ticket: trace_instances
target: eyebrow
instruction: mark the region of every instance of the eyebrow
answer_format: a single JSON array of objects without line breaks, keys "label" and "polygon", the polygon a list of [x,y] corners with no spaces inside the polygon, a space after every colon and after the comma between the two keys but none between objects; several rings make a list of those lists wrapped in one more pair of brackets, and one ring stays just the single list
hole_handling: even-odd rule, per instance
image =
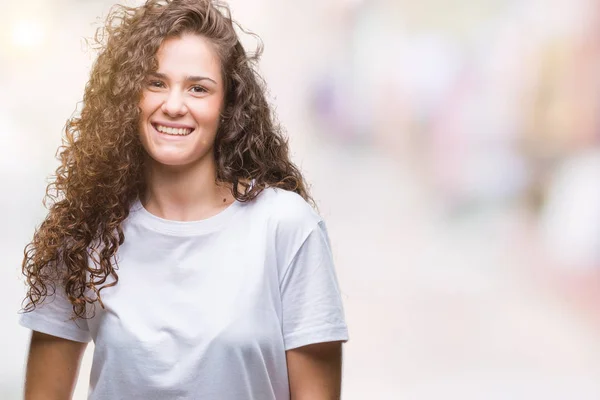
[{"label": "eyebrow", "polygon": [[[201,81],[206,80],[213,82],[214,84],[218,83],[214,80],[208,77],[200,76],[187,76],[186,75],[185,80],[191,82],[197,82]],[[148,75],[161,79],[165,80],[169,80],[165,74],[158,72],[153,72]]]}]

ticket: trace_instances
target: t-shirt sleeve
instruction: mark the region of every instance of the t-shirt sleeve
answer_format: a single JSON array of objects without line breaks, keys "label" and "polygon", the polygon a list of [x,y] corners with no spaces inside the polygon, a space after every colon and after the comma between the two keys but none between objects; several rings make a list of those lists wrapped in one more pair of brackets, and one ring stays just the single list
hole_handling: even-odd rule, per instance
[{"label": "t-shirt sleeve", "polygon": [[334,267],[328,234],[324,222],[320,221],[306,238],[290,263],[283,276],[281,284],[283,332],[286,351],[292,349],[310,344],[334,341],[348,341],[348,331],[337,278]]},{"label": "t-shirt sleeve", "polygon": [[63,289],[57,285],[55,292],[47,296],[33,311],[27,312],[23,312],[20,316],[19,321],[21,325],[32,330],[58,337],[84,343],[90,342],[91,338],[87,322],[87,320],[79,318],[72,320],[73,311],[71,303],[67,299]]}]

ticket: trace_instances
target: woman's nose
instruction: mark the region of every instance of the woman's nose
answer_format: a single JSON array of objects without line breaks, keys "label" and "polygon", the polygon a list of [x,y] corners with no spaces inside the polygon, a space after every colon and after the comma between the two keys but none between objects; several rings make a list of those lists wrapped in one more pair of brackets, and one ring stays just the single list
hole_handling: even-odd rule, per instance
[{"label": "woman's nose", "polygon": [[174,117],[183,115],[187,112],[187,108],[182,94],[174,91],[169,92],[162,105],[162,111],[166,114]]}]

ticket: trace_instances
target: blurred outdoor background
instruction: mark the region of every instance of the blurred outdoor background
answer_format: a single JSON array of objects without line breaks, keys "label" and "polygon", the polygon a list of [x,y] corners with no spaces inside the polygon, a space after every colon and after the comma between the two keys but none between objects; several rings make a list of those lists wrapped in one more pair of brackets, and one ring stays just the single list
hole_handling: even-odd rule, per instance
[{"label": "blurred outdoor background", "polygon": [[[313,193],[329,226],[351,339],[345,346],[343,393],[344,400],[416,399],[600,400],[600,2],[589,0],[231,0],[234,17],[264,40],[265,51],[261,66],[280,119],[288,130],[294,157],[313,184]],[[0,174],[1,178],[0,295],[0,399],[20,399],[29,332],[16,323],[24,288],[20,273],[23,249],[46,213],[41,204],[48,178],[58,165],[55,156],[65,122],[80,101],[93,56],[82,38],[91,36],[114,0],[0,0]],[[85,399],[93,346],[88,348],[74,398]],[[243,38],[250,50],[255,44],[252,39]]]}]

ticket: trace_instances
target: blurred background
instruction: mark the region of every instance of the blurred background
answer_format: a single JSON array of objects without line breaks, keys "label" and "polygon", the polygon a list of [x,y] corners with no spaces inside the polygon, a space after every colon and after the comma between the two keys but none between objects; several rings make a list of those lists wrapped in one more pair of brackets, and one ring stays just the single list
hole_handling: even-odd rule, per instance
[{"label": "blurred background", "polygon": [[[287,127],[294,158],[313,184],[312,191],[329,226],[351,337],[344,350],[344,400],[375,399],[600,399],[600,2],[589,0],[252,0],[231,0],[234,18],[262,37],[266,48],[261,65],[281,122]],[[46,213],[41,203],[49,176],[58,165],[55,156],[65,122],[80,101],[94,55],[85,45],[114,2],[110,0],[0,0],[0,117],[1,231],[0,352],[0,399],[21,399],[24,365],[30,332],[18,325],[17,314],[25,288],[19,274],[24,248]],[[74,399],[85,399],[93,346],[88,347]],[[250,37],[243,40],[250,50],[255,44]]]}]

